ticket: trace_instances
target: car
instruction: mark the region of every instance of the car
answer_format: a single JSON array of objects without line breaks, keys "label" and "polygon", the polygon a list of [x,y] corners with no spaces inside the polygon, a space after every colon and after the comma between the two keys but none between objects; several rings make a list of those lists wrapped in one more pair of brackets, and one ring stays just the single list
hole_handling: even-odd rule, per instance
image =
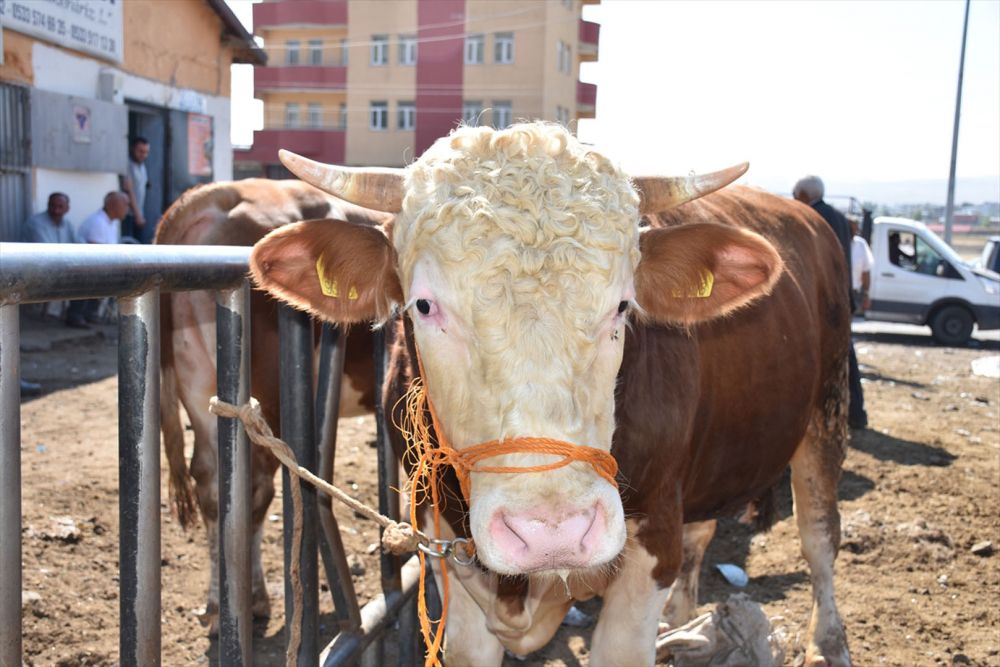
[{"label": "car", "polygon": [[1000,273],[1000,236],[992,236],[987,239],[980,257],[978,261],[977,267]]},{"label": "car", "polygon": [[[971,337],[975,325],[981,330],[1000,329],[1000,274],[990,269],[967,266],[947,243],[921,222],[898,217],[876,217],[872,223],[871,246],[875,262],[871,275],[870,293],[871,303],[863,316],[869,320],[910,323],[929,326],[935,339],[941,344],[957,346],[966,344]],[[995,262],[998,243],[993,243],[992,257]]]}]

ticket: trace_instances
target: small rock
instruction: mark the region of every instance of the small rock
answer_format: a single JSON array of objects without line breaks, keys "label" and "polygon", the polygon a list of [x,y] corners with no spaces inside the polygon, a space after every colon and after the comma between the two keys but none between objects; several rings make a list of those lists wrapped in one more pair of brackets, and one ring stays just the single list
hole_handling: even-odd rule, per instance
[{"label": "small rock", "polygon": [[22,608],[27,606],[41,601],[41,596],[39,593],[32,591],[22,591],[21,596],[21,602]]},{"label": "small rock", "polygon": [[930,397],[926,395],[919,392],[912,392],[912,397],[917,399],[920,400],[926,400],[924,401],[930,400]]},{"label": "small rock", "polygon": [[976,544],[971,547],[971,551],[974,555],[986,557],[991,556],[993,549],[992,541],[984,541]]},{"label": "small rock", "polygon": [[379,547],[378,543],[371,543],[366,549],[366,553],[368,554],[372,554],[376,552],[377,551]]},{"label": "small rock", "polygon": [[281,517],[277,514],[272,514],[268,516],[268,520],[271,522],[277,522],[280,518]]},{"label": "small rock", "polygon": [[952,656],[952,664],[971,664],[970,658],[963,654],[959,653]]},{"label": "small rock", "polygon": [[971,434],[968,430],[964,429],[958,429],[954,431],[956,434],[967,437],[971,435]]},{"label": "small rock", "polygon": [[958,411],[958,406],[954,404],[947,404],[943,409],[943,411]]},{"label": "small rock", "polygon": [[360,557],[356,554],[353,554],[348,557],[348,562],[351,574],[355,576],[363,576],[366,572],[366,566]]}]

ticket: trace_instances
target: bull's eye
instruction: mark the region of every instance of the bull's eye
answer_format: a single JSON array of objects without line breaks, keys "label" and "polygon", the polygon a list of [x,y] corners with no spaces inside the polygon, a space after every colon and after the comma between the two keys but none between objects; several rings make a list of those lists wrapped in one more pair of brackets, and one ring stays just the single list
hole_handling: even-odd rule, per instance
[{"label": "bull's eye", "polygon": [[620,314],[625,312],[628,306],[628,302],[626,301],[621,301],[618,307],[618,313]]},{"label": "bull's eye", "polygon": [[423,299],[418,299],[416,302],[416,306],[419,312],[423,315],[429,315],[431,310],[431,302],[427,300]]}]

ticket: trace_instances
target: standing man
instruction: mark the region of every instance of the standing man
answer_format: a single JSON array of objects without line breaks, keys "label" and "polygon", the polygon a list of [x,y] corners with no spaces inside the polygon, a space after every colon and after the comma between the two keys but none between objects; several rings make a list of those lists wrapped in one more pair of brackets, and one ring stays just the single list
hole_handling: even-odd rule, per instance
[{"label": "standing man", "polygon": [[[852,264],[852,236],[847,219],[838,211],[824,201],[825,188],[823,182],[818,176],[810,175],[799,180],[795,185],[792,192],[793,198],[810,206],[820,214],[833,229],[839,241],[847,263],[849,280],[853,273]],[[855,429],[865,429],[868,423],[860,377],[853,341],[851,341],[849,349],[849,388],[850,400],[848,418],[849,427]],[[849,296],[851,314],[856,309],[851,285],[849,281],[845,286]]]},{"label": "standing man", "polygon": [[145,161],[149,155],[149,141],[143,137],[137,137],[130,143],[129,156],[129,161],[123,185],[125,191],[128,195],[131,209],[123,224],[122,236],[130,236],[144,243],[151,243],[155,229],[147,228],[144,216],[144,206],[146,198],[146,192],[149,185]]},{"label": "standing man", "polygon": [[852,286],[854,302],[854,313],[862,315],[871,307],[871,301],[869,294],[871,279],[871,271],[874,265],[874,258],[869,246],[865,239],[859,235],[859,221],[852,217],[848,217],[852,238],[852,254],[851,258],[852,278]]}]

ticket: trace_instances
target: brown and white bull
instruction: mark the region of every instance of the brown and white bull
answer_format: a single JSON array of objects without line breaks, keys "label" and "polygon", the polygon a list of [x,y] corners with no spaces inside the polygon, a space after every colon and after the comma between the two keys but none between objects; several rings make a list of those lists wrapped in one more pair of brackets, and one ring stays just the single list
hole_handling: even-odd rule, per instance
[{"label": "brown and white bull", "polygon": [[[207,529],[211,561],[208,599],[202,621],[217,633],[219,594],[218,551],[218,445],[217,418],[208,412],[209,399],[216,394],[216,367],[215,298],[212,292],[177,292],[164,297],[161,316],[161,422],[164,446],[170,469],[170,486],[179,522],[187,529],[197,520],[196,500]],[[248,180],[212,183],[189,190],[168,209],[158,227],[155,243],[195,245],[252,245],[277,227],[303,219],[330,218],[365,225],[384,223],[393,216],[360,208],[330,196],[300,181]],[[279,401],[277,302],[256,289],[251,295],[251,394],[260,401],[264,416],[276,431],[280,430]],[[274,493],[273,478],[279,462],[266,449],[252,445],[252,584],[253,614],[267,617],[269,606],[260,553],[263,522]],[[342,417],[374,410],[374,397],[371,337],[363,329],[348,342],[341,406]],[[190,470],[195,483],[192,489],[184,453],[183,428],[179,417],[179,402],[185,407],[195,436]]]},{"label": "brown and white bull", "polygon": [[[481,443],[542,437],[611,453],[618,464],[617,488],[582,461],[544,472],[473,472],[467,505],[453,477],[441,537],[474,539],[477,563],[453,569],[444,656],[449,665],[500,665],[505,647],[520,655],[538,649],[550,639],[574,601],[602,595],[604,604],[592,638],[591,665],[653,665],[659,620],[671,585],[679,575],[689,584],[715,519],[765,495],[789,463],[803,552],[811,568],[814,597],[806,664],[850,664],[843,626],[834,602],[833,565],[840,539],[836,492],[844,450],[849,309],[844,260],[828,225],[807,207],[758,191],[736,187],[708,195],[743,174],[745,166],[703,177],[632,179],[558,125],[520,124],[504,130],[464,127],[441,139],[405,170],[366,171],[326,166],[283,152],[283,162],[307,182],[356,204],[397,214],[393,223],[378,228],[326,220],[287,225],[258,242],[250,262],[256,282],[272,294],[317,316],[337,323],[384,322],[400,310],[384,406],[392,411],[423,363],[424,381],[444,439],[459,451]],[[552,463],[562,457],[533,453],[514,453],[487,459],[490,466],[529,467]],[[693,612],[689,586],[674,595],[674,621]],[[421,506],[422,523],[429,526],[430,508]],[[323,285],[339,284],[335,296]]]}]

